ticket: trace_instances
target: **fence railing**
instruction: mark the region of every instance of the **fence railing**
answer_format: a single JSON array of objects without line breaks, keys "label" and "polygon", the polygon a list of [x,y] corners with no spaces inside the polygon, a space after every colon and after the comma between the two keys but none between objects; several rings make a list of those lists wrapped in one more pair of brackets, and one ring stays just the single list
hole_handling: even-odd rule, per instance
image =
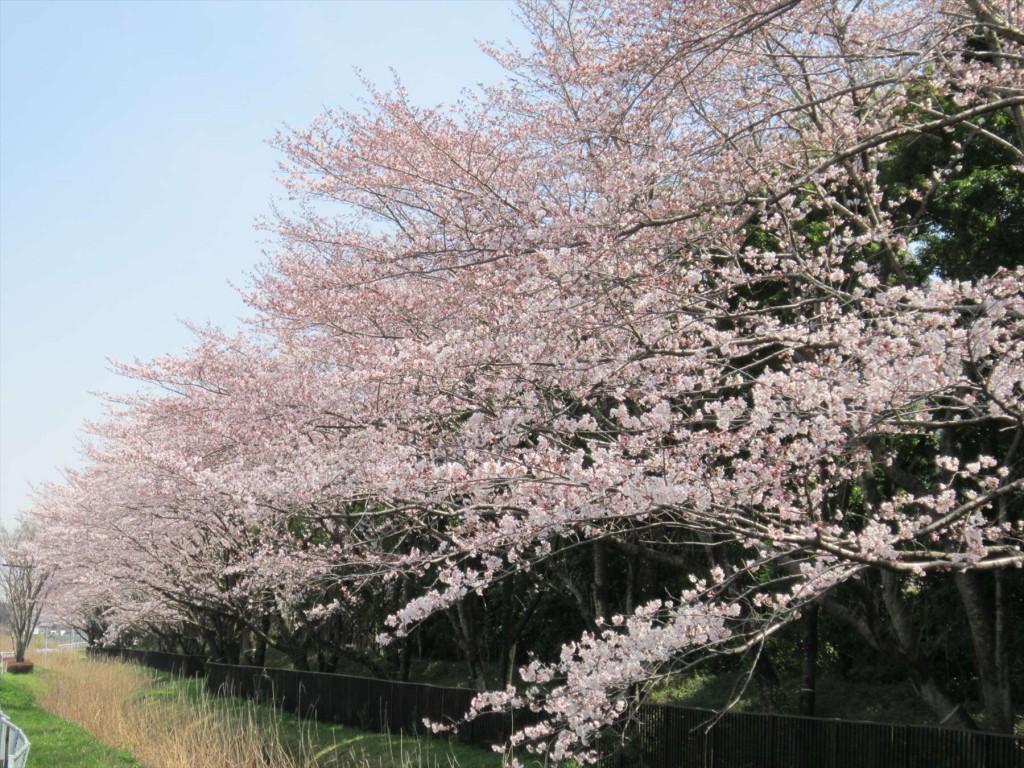
[{"label": "fence railing", "polygon": [[611,764],[623,768],[634,765],[652,768],[1024,768],[1024,738],[976,731],[967,731],[931,726],[891,724],[731,711],[719,714],[710,711],[669,706],[641,706],[636,714],[627,746]]},{"label": "fence railing", "polygon": [[90,648],[86,649],[89,655],[110,657],[117,658],[151,668],[186,677],[200,677],[205,674],[206,660],[202,657],[146,650],[119,648]]},{"label": "fence railing", "polygon": [[[626,740],[609,738],[604,768],[1024,768],[1024,737],[925,726],[889,724],[737,712],[716,713],[712,711],[671,706],[641,705],[625,730]],[[359,727],[367,730],[421,734],[428,731],[422,722],[459,723],[476,691],[331,674],[205,662],[197,657],[122,649],[102,649],[102,653],[180,674],[205,677],[208,691],[274,703],[301,717]],[[489,714],[456,726],[458,740],[481,746],[503,743],[511,733],[539,721],[535,713],[519,712],[512,714]]]},{"label": "fence railing", "polygon": [[367,730],[422,735],[430,732],[424,721],[454,725],[457,738],[464,743],[486,746],[502,743],[519,728],[540,721],[536,713],[487,713],[467,722],[461,722],[477,692],[472,690],[302,671],[229,665],[208,662],[206,666],[206,687],[213,693],[238,696],[260,701],[271,701],[299,717],[352,726]]},{"label": "fence railing", "polygon": [[24,732],[13,723],[4,713],[0,712],[0,753],[2,753],[2,768],[26,768],[30,747],[30,743]]}]

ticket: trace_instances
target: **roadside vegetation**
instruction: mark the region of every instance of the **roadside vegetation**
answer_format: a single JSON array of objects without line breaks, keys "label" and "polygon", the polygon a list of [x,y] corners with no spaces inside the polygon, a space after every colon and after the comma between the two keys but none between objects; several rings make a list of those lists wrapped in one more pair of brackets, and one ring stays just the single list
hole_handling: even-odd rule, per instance
[{"label": "roadside vegetation", "polygon": [[19,727],[26,733],[31,743],[30,763],[33,767],[58,766],[62,768],[140,768],[141,764],[124,751],[108,746],[82,726],[51,713],[42,707],[38,700],[45,691],[53,674],[48,670],[41,670],[37,667],[36,672],[28,675],[5,674],[0,679],[0,708]]},{"label": "roadside vegetation", "polygon": [[[258,667],[266,665],[412,681],[421,673],[479,691],[468,717],[500,709],[539,712],[544,721],[513,737],[555,761],[596,757],[640,697],[668,680],[692,686],[694,668],[729,684],[716,708],[748,695],[760,711],[936,723],[953,730],[1014,733],[1024,677],[1024,249],[1024,15],[1017,0],[911,0],[708,3],[667,0],[522,0],[517,17],[532,42],[520,50],[491,48],[508,79],[448,107],[423,109],[403,86],[374,88],[354,112],[341,107],[273,138],[289,205],[267,219],[268,256],[243,294],[252,316],[231,332],[197,325],[190,350],[116,366],[138,389],[113,400],[106,420],[88,423],[88,461],[38,492],[28,516],[35,539],[7,559],[16,572],[52,567],[50,611],[86,638]],[[217,754],[211,765],[394,764],[389,752],[343,730],[294,725],[146,679],[100,698],[123,703],[132,754]],[[919,698],[915,711],[882,693],[888,685]],[[436,742],[422,743],[413,759],[432,764]]]},{"label": "roadside vegetation", "polygon": [[[716,673],[692,673],[669,678],[652,692],[651,703],[720,710],[730,705],[736,711],[798,714],[798,700],[794,692],[799,681],[784,677],[778,685],[770,685],[759,679],[751,681],[744,670]],[[891,723],[933,725],[933,719],[909,684],[849,681],[834,675],[825,675],[818,682],[816,690],[816,713],[819,717]]]},{"label": "roadside vegetation", "polygon": [[28,735],[32,743],[32,761],[34,765],[68,768],[116,768],[134,766],[150,768],[296,768],[497,768],[502,764],[501,755],[433,739],[412,739],[299,720],[268,707],[233,699],[219,699],[203,692],[201,681],[177,679],[134,666],[72,654],[50,653],[32,676],[4,676],[0,689],[0,705]]}]

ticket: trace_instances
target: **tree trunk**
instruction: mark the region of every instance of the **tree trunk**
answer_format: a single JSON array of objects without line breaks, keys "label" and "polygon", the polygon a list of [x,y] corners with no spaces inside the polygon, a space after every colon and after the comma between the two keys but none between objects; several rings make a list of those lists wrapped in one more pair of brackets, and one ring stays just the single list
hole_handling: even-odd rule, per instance
[{"label": "tree trunk", "polygon": [[[411,675],[411,664],[413,648],[412,632],[406,635],[403,639],[399,662],[399,680],[402,682],[408,682]],[[410,578],[406,577],[402,581],[402,604],[407,605],[411,602],[414,596],[414,584]],[[413,632],[419,634],[418,626]]]},{"label": "tree trunk", "polygon": [[802,678],[799,696],[799,714],[806,716],[815,716],[815,708],[816,678],[818,654],[818,606],[813,603],[805,607],[803,616],[804,634],[802,665]]},{"label": "tree trunk", "polygon": [[[411,635],[404,637],[399,659],[399,680],[402,682],[409,682],[411,675],[411,665],[413,649],[413,637]],[[414,631],[418,632],[418,629]]]},{"label": "tree trunk", "polygon": [[453,615],[452,611],[448,612],[449,619],[455,631],[457,641],[469,669],[470,678],[476,690],[486,690],[487,688],[477,641],[475,634],[475,625],[472,614],[472,608],[469,602],[473,595],[468,595],[456,604]]},{"label": "tree trunk", "polygon": [[963,729],[977,729],[977,725],[967,712],[949,695],[945,688],[934,676],[928,658],[921,652],[917,639],[918,635],[912,623],[909,611],[901,595],[902,581],[900,575],[887,571],[881,571],[883,601],[890,618],[900,651],[907,663],[910,676],[922,698],[938,716],[940,724]]},{"label": "tree trunk", "polygon": [[985,586],[986,574],[960,573],[953,576],[968,622],[984,715],[986,730],[1012,734],[1014,721],[1005,646],[1006,642],[1005,630],[1006,614],[1005,605],[998,604],[1005,601],[1004,585],[998,577],[993,586],[993,599],[989,599]]},{"label": "tree trunk", "polygon": [[254,666],[263,667],[266,665],[266,656],[268,644],[266,635],[269,630],[270,621],[269,616],[262,621],[263,630],[256,635],[252,657],[252,662]]},{"label": "tree trunk", "polygon": [[503,600],[502,645],[500,664],[500,682],[503,686],[512,684],[518,640],[522,637],[525,629],[541,601],[541,591],[535,591],[529,602],[523,605],[523,609],[516,620],[514,608],[516,597],[515,583],[511,575],[505,582],[503,588]]},{"label": "tree trunk", "polygon": [[593,543],[593,606],[595,622],[599,627],[608,618],[609,614],[608,557],[606,545],[600,541]]},{"label": "tree trunk", "polygon": [[951,696],[933,674],[929,660],[920,650],[907,608],[900,594],[901,582],[896,574],[881,572],[883,607],[890,619],[892,633],[887,632],[880,622],[870,588],[852,579],[849,586],[858,588],[860,601],[864,609],[863,614],[850,609],[826,595],[820,603],[829,613],[857,632],[870,648],[884,654],[904,668],[918,694],[927,706],[935,713],[937,721],[944,726],[974,731],[978,727],[971,717]]},{"label": "tree trunk", "polygon": [[288,654],[294,669],[301,671],[309,671],[309,642],[308,638],[301,638],[296,636],[293,641],[288,650]]},{"label": "tree trunk", "polygon": [[1005,727],[998,730],[1010,734],[1014,732],[1015,713],[1013,697],[1013,687],[1011,682],[1009,644],[1011,633],[1010,623],[1012,618],[1012,612],[1009,607],[1009,593],[1006,582],[1007,574],[1002,570],[994,572],[995,635],[994,658],[996,669],[998,696],[996,708],[999,712]]},{"label": "tree trunk", "polygon": [[626,578],[625,601],[625,613],[627,616],[632,615],[635,606],[637,602],[637,585],[638,581],[637,570],[637,563],[635,558],[630,557],[626,559]]},{"label": "tree trunk", "polygon": [[516,647],[516,638],[512,637],[511,631],[514,620],[515,579],[514,572],[506,577],[502,585],[502,642],[500,662],[500,678],[499,683],[506,686],[510,684],[513,676],[514,658]]}]

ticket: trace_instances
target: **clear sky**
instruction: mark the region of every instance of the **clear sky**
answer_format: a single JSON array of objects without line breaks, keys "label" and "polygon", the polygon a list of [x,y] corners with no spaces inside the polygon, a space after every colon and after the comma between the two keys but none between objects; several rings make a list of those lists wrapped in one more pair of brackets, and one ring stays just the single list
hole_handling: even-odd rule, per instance
[{"label": "clear sky", "polygon": [[364,90],[354,69],[378,84],[389,84],[393,67],[418,103],[454,101],[462,87],[500,79],[501,69],[478,50],[475,40],[523,40],[505,0],[208,2],[0,0],[0,519],[9,526],[28,505],[31,485],[60,478],[60,468],[77,464],[81,424],[103,414],[100,392],[125,392],[134,386],[109,372],[108,359],[145,359],[186,348],[191,338],[181,320],[232,327],[246,309],[230,284],[242,284],[260,260],[264,237],[252,224],[282,194],[275,182],[277,153],[264,142],[286,123],[301,128],[327,106],[355,106]]}]

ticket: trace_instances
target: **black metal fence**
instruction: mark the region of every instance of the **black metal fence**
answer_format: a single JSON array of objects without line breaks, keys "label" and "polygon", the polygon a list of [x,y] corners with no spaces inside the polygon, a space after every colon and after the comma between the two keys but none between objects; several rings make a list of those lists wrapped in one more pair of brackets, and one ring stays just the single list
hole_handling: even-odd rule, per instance
[{"label": "black metal fence", "polygon": [[469,722],[459,722],[468,710],[476,691],[464,689],[301,671],[206,663],[206,686],[211,692],[273,702],[299,717],[352,726],[379,732],[430,733],[424,721],[453,725],[459,741],[470,744],[489,745],[505,742],[512,733],[524,725],[538,722],[538,716],[532,713],[499,714],[490,712]]},{"label": "black metal fence", "polygon": [[[645,705],[638,710],[622,742],[610,737],[607,746],[615,751],[603,762],[605,768],[1024,768],[1024,738],[930,726],[898,725],[736,712],[719,715],[711,711],[668,706]],[[122,649],[103,649],[96,652],[179,674],[206,677],[206,689],[221,695],[232,695],[274,703],[299,716],[376,731],[427,733],[424,722],[457,723],[467,711],[475,691],[313,672],[219,664],[196,657]],[[504,742],[512,732],[539,720],[532,712],[508,714],[488,714],[456,727],[458,740],[483,746]]]},{"label": "black metal fence", "polygon": [[720,716],[710,711],[668,706],[644,706],[639,709],[627,744],[613,764],[621,768],[637,765],[646,768],[1024,768],[1024,738],[1012,736],[928,726],[890,724],[728,711]]},{"label": "black metal fence", "polygon": [[202,677],[205,673],[206,660],[202,657],[146,650],[119,648],[111,648],[91,647],[87,649],[87,655],[115,658],[177,675],[189,677]]}]

